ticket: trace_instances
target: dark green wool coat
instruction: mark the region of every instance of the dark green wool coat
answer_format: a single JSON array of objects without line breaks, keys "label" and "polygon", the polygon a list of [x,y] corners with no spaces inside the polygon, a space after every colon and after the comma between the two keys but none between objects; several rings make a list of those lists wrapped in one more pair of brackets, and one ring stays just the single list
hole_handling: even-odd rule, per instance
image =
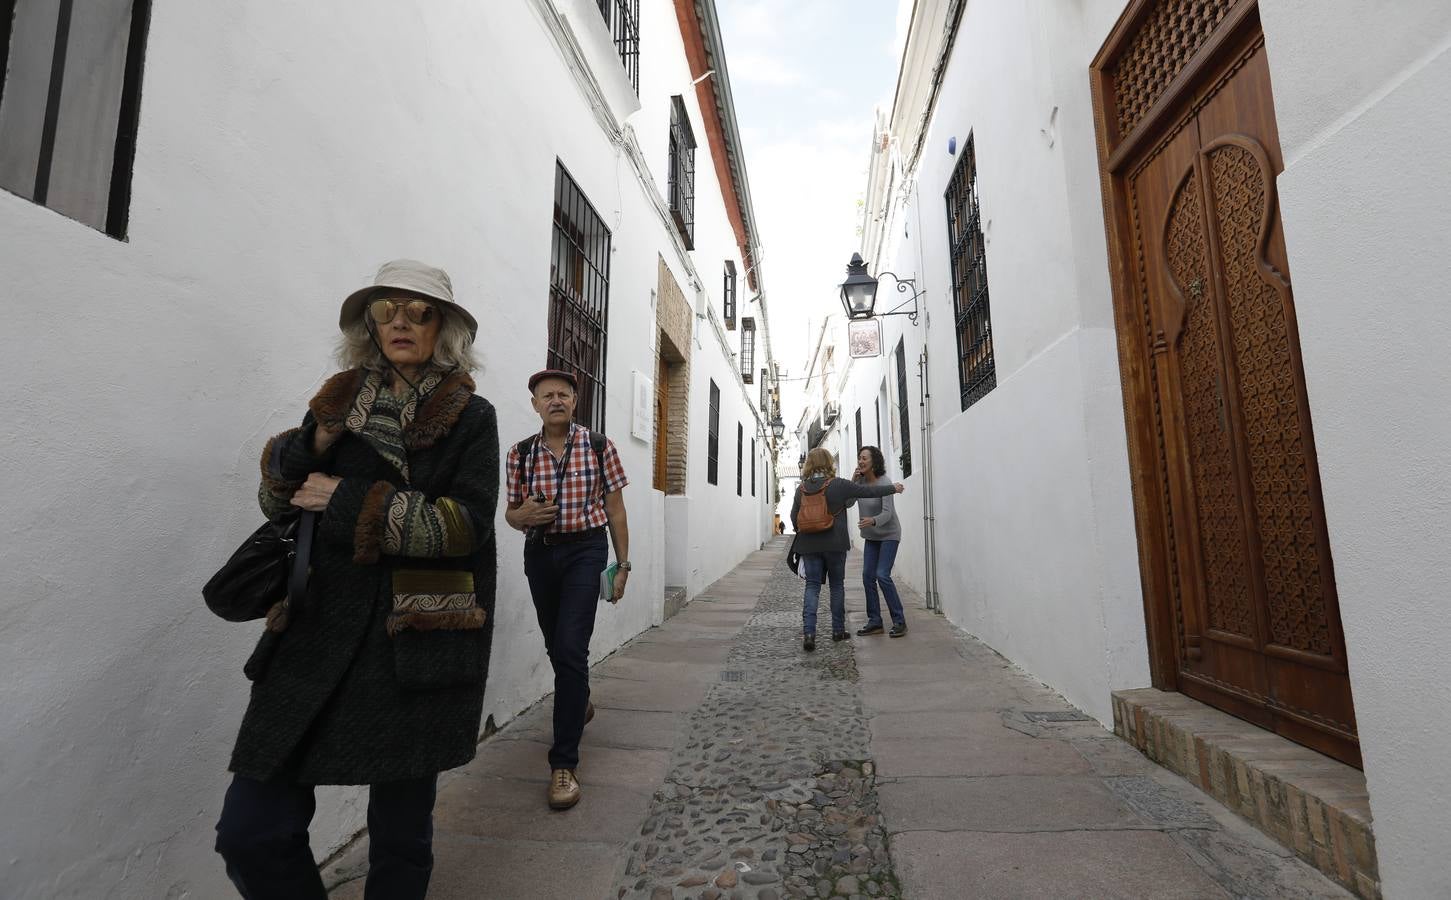
[{"label": "dark green wool coat", "polygon": [[[333,376],[313,400],[301,427],[274,437],[263,452],[261,501],[265,512],[274,514],[311,471],[343,478],[327,508],[319,517],[306,602],[300,610],[275,608],[246,672],[255,682],[230,763],[231,771],[260,781],[280,777],[306,784],[367,784],[422,776],[462,765],[475,755],[491,644],[496,580],[495,518],[499,481],[496,413],[466,374],[449,374],[430,392],[402,431],[409,477],[373,447],[363,429],[378,380],[356,369]],[[429,558],[390,556],[382,553],[396,489],[418,491],[447,515],[436,555]],[[318,422],[346,429],[324,457],[311,454],[312,441]]]}]

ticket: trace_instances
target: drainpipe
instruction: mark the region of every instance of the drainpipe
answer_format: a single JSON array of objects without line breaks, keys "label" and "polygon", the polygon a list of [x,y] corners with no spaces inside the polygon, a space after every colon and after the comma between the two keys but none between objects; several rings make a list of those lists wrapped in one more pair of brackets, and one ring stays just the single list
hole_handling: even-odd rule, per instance
[{"label": "drainpipe", "polygon": [[928,609],[941,611],[937,572],[937,559],[935,539],[935,493],[934,456],[932,446],[932,431],[928,350],[925,343],[919,358],[919,369],[921,441],[923,452],[923,491],[924,549],[926,568],[926,600]]}]

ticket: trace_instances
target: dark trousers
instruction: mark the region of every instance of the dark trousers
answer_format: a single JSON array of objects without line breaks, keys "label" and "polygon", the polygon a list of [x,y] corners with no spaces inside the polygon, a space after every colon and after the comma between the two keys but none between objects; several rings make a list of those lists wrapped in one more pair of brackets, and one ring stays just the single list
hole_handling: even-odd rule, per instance
[{"label": "dark trousers", "polygon": [[525,546],[525,570],[546,648],[555,674],[555,689],[553,719],[554,740],[548,756],[551,768],[577,768],[579,761],[579,746],[589,700],[589,648],[593,632],[600,591],[600,577],[608,561],[608,544],[603,532],[593,539],[553,545],[532,543]]},{"label": "dark trousers", "polygon": [[[223,857],[228,875],[244,900],[325,900],[326,893],[308,841],[308,828],[315,810],[314,787],[280,780],[261,782],[236,774],[226,793],[222,814],[217,826],[216,851]],[[436,794],[436,775],[421,778],[370,785],[368,816],[369,838],[369,868],[364,895],[367,900],[422,900],[426,894],[432,867],[432,815]]]}]

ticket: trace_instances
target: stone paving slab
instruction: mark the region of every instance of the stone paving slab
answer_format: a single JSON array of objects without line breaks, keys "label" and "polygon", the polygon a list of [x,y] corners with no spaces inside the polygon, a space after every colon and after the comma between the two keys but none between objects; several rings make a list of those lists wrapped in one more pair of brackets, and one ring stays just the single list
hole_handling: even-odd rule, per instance
[{"label": "stone paving slab", "polygon": [[[871,636],[834,644],[825,634],[815,653],[803,653],[799,642],[801,581],[783,567],[784,539],[754,556],[660,627],[652,629],[597,665],[592,680],[597,716],[585,732],[580,773],[584,799],[572,811],[553,813],[545,804],[551,705],[547,697],[482,744],[477,760],[443,778],[436,816],[435,900],[487,898],[607,898],[611,900],[777,900],[808,898],[1226,897],[1328,900],[1347,896],[1339,888],[1176,777],[1160,769],[1046,688],[906,594],[910,633],[902,639]],[[365,839],[324,870],[338,897],[360,898],[367,853]],[[858,553],[848,572],[848,616],[853,630],[864,621]]]},{"label": "stone paving slab", "polygon": [[1211,900],[1230,896],[1181,852],[1173,840],[1161,833],[1112,831],[1039,834],[958,833],[917,832],[893,838],[893,852],[901,861],[902,875],[912,900],[1052,900],[1064,898],[1143,898],[1147,900]]}]

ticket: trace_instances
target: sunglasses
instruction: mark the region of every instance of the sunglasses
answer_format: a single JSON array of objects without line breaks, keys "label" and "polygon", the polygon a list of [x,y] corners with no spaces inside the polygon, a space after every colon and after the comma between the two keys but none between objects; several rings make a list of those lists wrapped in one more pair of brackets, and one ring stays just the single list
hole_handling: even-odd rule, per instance
[{"label": "sunglasses", "polygon": [[425,325],[435,320],[440,314],[433,305],[423,300],[401,300],[381,299],[372,302],[369,306],[370,315],[375,322],[381,325],[392,321],[401,307],[409,321],[417,325]]}]

